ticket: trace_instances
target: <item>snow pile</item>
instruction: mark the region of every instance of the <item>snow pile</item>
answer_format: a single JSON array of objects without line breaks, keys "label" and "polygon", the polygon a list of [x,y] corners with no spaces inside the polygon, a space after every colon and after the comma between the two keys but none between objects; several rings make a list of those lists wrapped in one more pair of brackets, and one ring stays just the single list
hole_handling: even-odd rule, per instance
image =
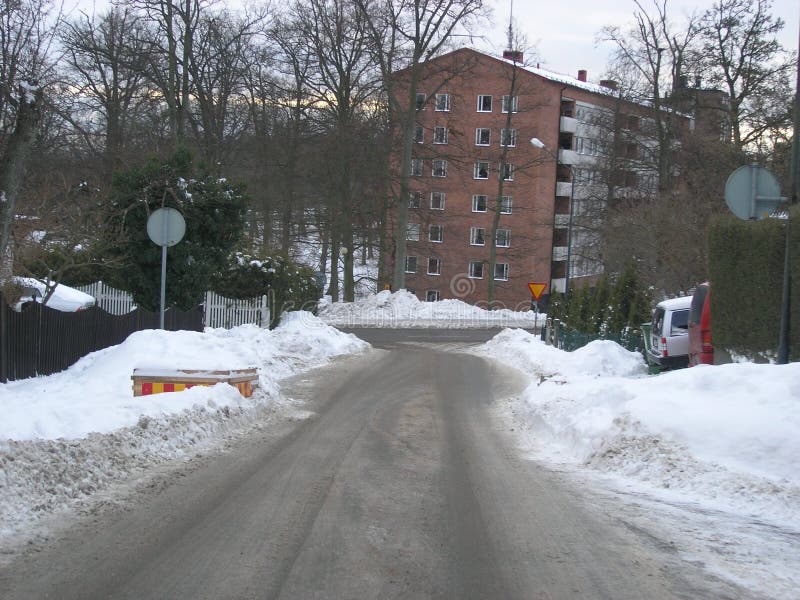
[{"label": "snow pile", "polygon": [[511,420],[520,444],[536,459],[558,464],[558,470],[570,472],[590,502],[599,493],[614,518],[675,548],[683,559],[703,565],[708,572],[752,590],[755,598],[795,599],[800,588],[800,445],[800,364],[776,365],[737,364],[699,367],[647,377],[642,359],[611,342],[595,342],[570,354],[553,348],[523,331],[505,330],[477,351],[525,371],[532,383],[520,396],[499,404],[498,410]]},{"label": "snow pile", "polygon": [[[281,402],[279,380],[330,361],[333,356],[365,350],[369,344],[326,325],[309,313],[289,313],[273,332],[249,324],[232,329],[207,329],[205,333],[150,330],[133,333],[124,343],[87,355],[66,371],[54,375],[0,384],[0,519],[0,537],[17,532],[40,517],[159,462],[192,454],[202,447],[221,442],[219,435],[249,426],[274,409],[276,402]],[[235,388],[224,383],[211,387],[196,387],[185,391],[133,397],[131,375],[134,368],[222,370],[257,367],[260,385],[251,398],[243,398]]]},{"label": "snow pile", "polygon": [[800,364],[776,365],[735,364],[712,367],[703,366],[648,377],[641,355],[627,351],[612,342],[595,342],[571,354],[552,348],[526,332],[506,330],[484,345],[480,351],[523,370],[534,380],[511,410],[528,426],[535,455],[558,462],[575,464],[624,478],[625,482],[671,500],[690,499],[711,508],[755,515],[768,522],[797,525],[800,521],[800,414]]},{"label": "snow pile", "polygon": [[327,323],[338,326],[349,327],[363,326],[397,328],[459,328],[482,327],[516,327],[533,328],[538,320],[539,325],[544,322],[545,315],[537,315],[529,309],[530,303],[524,303],[516,310],[504,309],[490,310],[453,299],[431,302],[422,302],[414,295],[405,290],[394,292],[385,290],[357,302],[347,303],[331,303],[329,296],[322,300],[319,307],[319,317]]}]

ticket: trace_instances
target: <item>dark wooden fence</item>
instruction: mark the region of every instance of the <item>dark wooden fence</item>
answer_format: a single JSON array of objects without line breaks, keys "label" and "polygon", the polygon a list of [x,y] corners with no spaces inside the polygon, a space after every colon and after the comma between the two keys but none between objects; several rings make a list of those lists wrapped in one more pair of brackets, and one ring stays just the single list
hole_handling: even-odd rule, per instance
[{"label": "dark wooden fence", "polygon": [[[96,307],[74,313],[63,312],[35,303],[28,303],[21,312],[13,311],[0,296],[0,383],[41,375],[47,375],[64,370],[88,353],[122,343],[132,332],[148,329],[157,329],[159,325],[159,313],[138,309],[123,315],[112,315]],[[186,312],[170,309],[165,312],[165,329],[173,331],[181,330],[202,331],[204,314],[201,306]]]}]

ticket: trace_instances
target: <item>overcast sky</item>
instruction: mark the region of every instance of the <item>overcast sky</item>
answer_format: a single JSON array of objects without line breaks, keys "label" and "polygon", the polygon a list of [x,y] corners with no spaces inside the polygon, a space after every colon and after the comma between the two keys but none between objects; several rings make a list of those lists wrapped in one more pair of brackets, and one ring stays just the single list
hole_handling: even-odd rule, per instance
[{"label": "overcast sky", "polygon": [[[590,81],[600,81],[605,70],[611,45],[595,43],[598,33],[606,25],[632,25],[632,14],[635,7],[633,0],[570,0],[566,2],[559,0],[513,0],[514,25],[525,37],[529,46],[535,47],[542,67],[559,73],[576,76],[579,69],[588,69]],[[485,0],[493,10],[493,25],[481,30],[482,39],[464,40],[464,44],[499,53],[506,47],[511,0]],[[773,0],[772,14],[784,20],[786,24],[780,38],[785,48],[795,51],[798,47],[798,20],[800,16],[800,2],[796,0]],[[666,0],[671,20],[677,25],[684,21],[684,15],[692,11],[702,12],[712,6],[715,0]],[[100,13],[110,3],[106,0],[66,0],[67,5],[79,6],[81,10],[91,14],[93,7]],[[242,6],[242,0],[221,0],[221,5]],[[654,0],[640,0],[645,7],[650,8]]]},{"label": "overcast sky", "polygon": [[[576,76],[579,69],[588,69],[590,81],[598,81],[604,73],[611,45],[596,43],[597,34],[605,25],[617,25],[621,27],[633,23],[632,16],[635,5],[633,0],[571,0],[567,3],[556,0],[513,0],[513,13],[515,25],[526,38],[528,43],[537,49],[542,67],[560,73]],[[773,0],[772,14],[784,20],[786,25],[779,39],[786,49],[794,50],[798,48],[798,20],[800,16],[800,2],[796,0]],[[487,0],[493,6],[495,26],[486,47],[501,51],[507,44],[507,34],[511,0]],[[684,21],[684,16],[692,11],[703,12],[714,4],[714,0],[667,0],[667,13],[677,26]],[[653,0],[639,0],[649,10],[653,5]]]}]

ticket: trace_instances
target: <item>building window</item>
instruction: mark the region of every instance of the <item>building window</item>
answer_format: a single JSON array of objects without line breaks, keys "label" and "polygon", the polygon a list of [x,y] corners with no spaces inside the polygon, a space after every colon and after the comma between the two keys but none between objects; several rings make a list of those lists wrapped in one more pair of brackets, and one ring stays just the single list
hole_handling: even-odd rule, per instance
[{"label": "building window", "polygon": [[487,195],[473,195],[472,200],[472,212],[478,212],[483,213],[487,212]]},{"label": "building window", "polygon": [[434,126],[434,144],[448,144],[448,128],[441,126]]},{"label": "building window", "polygon": [[409,223],[407,226],[406,236],[406,240],[411,241],[419,241],[420,233],[420,225],[418,224]]},{"label": "building window", "polygon": [[438,290],[427,290],[426,293],[426,301],[429,302],[435,302],[439,301],[440,297],[440,294]]},{"label": "building window", "polygon": [[509,113],[509,105],[513,114],[518,111],[518,96],[509,96],[505,95],[507,96],[503,96],[502,107],[502,113]]},{"label": "building window", "polygon": [[516,147],[517,133],[517,129],[501,129],[501,146],[510,147]]},{"label": "building window", "polygon": [[475,144],[478,146],[490,146],[491,130],[488,128],[476,128],[476,139]]},{"label": "building window", "polygon": [[478,227],[472,227],[470,231],[470,245],[478,245],[482,246],[485,245],[485,229]]},{"label": "building window", "polygon": [[410,176],[422,176],[423,170],[423,160],[419,158],[412,158],[410,168]]},{"label": "building window", "polygon": [[503,281],[508,280],[508,263],[496,263],[494,270],[494,279]]},{"label": "building window", "polygon": [[496,234],[496,247],[510,247],[510,235],[511,231],[507,229],[497,229]]},{"label": "building window", "polygon": [[447,160],[437,159],[432,161],[432,177],[446,177],[447,173]]},{"label": "building window", "polygon": [[474,179],[488,179],[489,169],[489,163],[481,161],[476,161],[474,165]]},{"label": "building window", "polygon": [[435,95],[435,111],[450,111],[450,95],[446,93],[440,93]]},{"label": "building window", "polygon": [[513,196],[502,196],[500,214],[512,214]]},{"label": "building window", "polygon": [[424,141],[424,130],[422,125],[417,124],[415,127],[414,138],[414,142],[422,144]]},{"label": "building window", "polygon": [[423,93],[417,93],[416,96],[416,110],[419,111],[424,110],[425,105],[426,101],[426,95]]},{"label": "building window", "polygon": [[444,210],[445,206],[446,194],[443,192],[432,192],[431,197],[430,206],[431,210]]},{"label": "building window", "polygon": [[514,169],[513,164],[509,163],[505,163],[502,165],[503,177],[504,181],[513,181],[514,177]]},{"label": "building window", "polygon": [[439,258],[430,257],[428,260],[427,275],[440,275],[441,263]]},{"label": "building window", "polygon": [[429,225],[429,234],[428,239],[432,242],[443,242],[443,225]]},{"label": "building window", "polygon": [[576,168],[573,170],[573,174],[575,183],[592,185],[604,183],[603,182],[602,172],[594,169]]},{"label": "building window", "polygon": [[418,191],[410,191],[409,194],[408,209],[418,209],[420,206],[420,204],[422,193]]},{"label": "building window", "polygon": [[417,273],[417,256],[407,256],[405,263],[405,273]]},{"label": "building window", "polygon": [[469,264],[469,278],[483,278],[483,261],[471,261]]},{"label": "building window", "polygon": [[478,95],[477,112],[492,112],[492,95]]}]

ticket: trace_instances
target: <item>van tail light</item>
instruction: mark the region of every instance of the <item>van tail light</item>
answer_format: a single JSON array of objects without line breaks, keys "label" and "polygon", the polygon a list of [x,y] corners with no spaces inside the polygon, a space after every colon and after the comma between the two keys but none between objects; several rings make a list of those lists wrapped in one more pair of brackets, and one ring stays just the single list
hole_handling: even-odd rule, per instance
[{"label": "van tail light", "polygon": [[702,352],[706,353],[710,353],[714,350],[710,331],[702,331]]},{"label": "van tail light", "polygon": [[662,337],[661,340],[662,351],[662,355],[663,357],[667,357],[668,356],[667,345],[667,341],[665,337]]}]

